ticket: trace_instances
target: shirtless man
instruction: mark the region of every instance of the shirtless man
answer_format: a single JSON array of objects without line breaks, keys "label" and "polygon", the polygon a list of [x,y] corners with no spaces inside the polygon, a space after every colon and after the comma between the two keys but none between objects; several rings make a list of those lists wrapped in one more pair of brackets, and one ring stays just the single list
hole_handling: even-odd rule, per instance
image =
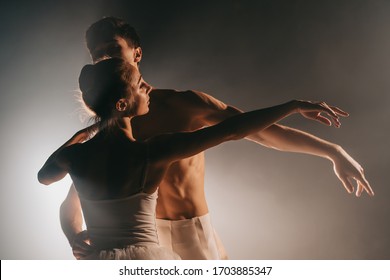
[{"label": "shirtless man", "polygon": [[[211,224],[204,192],[204,152],[195,156],[176,162],[172,164],[159,187],[158,202],[156,212],[158,232],[160,243],[178,253],[182,259],[226,259],[227,255]],[[135,139],[143,140],[153,136],[165,133],[191,131],[217,123],[242,111],[218,100],[202,92],[153,89],[150,95],[150,110],[147,115],[136,117],[133,121]],[[362,167],[340,146],[321,139],[305,132],[278,124],[274,124],[268,128],[246,138],[264,146],[282,151],[305,153],[329,159],[333,164],[335,173],[349,193],[354,193],[354,182],[356,182],[356,196],[360,196],[363,190],[373,194],[368,182],[365,178]],[[87,45],[94,63],[106,57],[121,57],[137,67],[142,58],[142,50],[139,43],[139,38],[134,29],[120,19],[109,17],[95,22],[86,32]],[[74,256],[79,258],[88,254],[92,248],[86,243],[88,239],[87,232],[82,231],[82,217],[79,199],[76,191],[72,185],[67,197],[61,206],[60,213],[62,228],[72,247]],[[327,125],[331,125],[330,121],[320,115],[305,114],[307,118],[314,119]],[[332,106],[332,109],[345,116],[344,112]],[[77,136],[82,142],[85,138],[82,133]]]}]

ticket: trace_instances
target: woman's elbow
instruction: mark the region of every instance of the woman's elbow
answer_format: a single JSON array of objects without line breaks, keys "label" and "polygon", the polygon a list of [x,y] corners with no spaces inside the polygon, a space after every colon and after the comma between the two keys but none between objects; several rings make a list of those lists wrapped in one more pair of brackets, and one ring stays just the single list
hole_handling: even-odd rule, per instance
[{"label": "woman's elbow", "polygon": [[38,173],[37,177],[39,182],[44,185],[46,185],[46,186],[51,184],[52,183],[51,179],[50,181],[48,177],[47,179],[47,177],[41,169]]}]

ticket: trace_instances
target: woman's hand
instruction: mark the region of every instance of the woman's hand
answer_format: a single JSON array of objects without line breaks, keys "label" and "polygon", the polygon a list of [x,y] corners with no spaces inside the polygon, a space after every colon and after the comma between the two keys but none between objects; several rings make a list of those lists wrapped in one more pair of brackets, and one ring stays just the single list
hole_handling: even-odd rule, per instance
[{"label": "woman's hand", "polygon": [[[294,100],[294,105],[297,109],[298,114],[299,113],[303,116],[308,119],[315,120],[321,123],[329,126],[333,123],[335,127],[340,127],[341,124],[339,118],[340,116],[345,117],[349,116],[349,114],[342,110],[337,107],[331,106],[324,102],[314,102],[308,101]],[[324,112],[328,117],[322,115]]]}]

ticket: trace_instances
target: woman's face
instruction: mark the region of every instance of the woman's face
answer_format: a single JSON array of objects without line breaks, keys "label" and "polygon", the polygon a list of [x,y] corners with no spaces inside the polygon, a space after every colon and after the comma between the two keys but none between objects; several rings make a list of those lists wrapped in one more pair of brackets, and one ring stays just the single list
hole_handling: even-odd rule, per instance
[{"label": "woman's face", "polygon": [[128,92],[129,98],[132,102],[133,108],[132,113],[134,116],[143,115],[149,112],[149,94],[153,87],[144,81],[142,76],[139,72],[137,68],[134,67],[130,80],[128,87]]}]

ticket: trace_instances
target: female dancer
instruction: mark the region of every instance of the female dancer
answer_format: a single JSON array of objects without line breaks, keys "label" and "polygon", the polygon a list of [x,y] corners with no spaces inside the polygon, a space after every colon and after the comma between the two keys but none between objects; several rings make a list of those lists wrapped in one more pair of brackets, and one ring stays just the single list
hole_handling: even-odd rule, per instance
[{"label": "female dancer", "polygon": [[83,100],[88,108],[94,112],[99,123],[99,132],[90,140],[80,144],[76,136],[62,146],[50,156],[38,174],[38,181],[47,185],[59,180],[69,173],[79,194],[80,200],[91,242],[96,251],[87,258],[96,259],[178,259],[177,255],[170,251],[159,246],[155,223],[155,212],[158,185],[170,164],[177,160],[191,156],[226,141],[241,139],[274,123],[293,113],[313,113],[320,119],[325,119],[319,114],[324,113],[331,117],[336,126],[340,125],[337,115],[345,113],[338,109],[332,109],[324,103],[315,103],[295,100],[276,106],[237,115],[216,125],[192,132],[176,133],[158,136],[142,142],[136,140],[132,132],[131,119],[136,116],[146,114],[149,109],[149,93],[152,87],[144,81],[137,68],[118,58],[114,58],[101,61],[94,65],[86,65],[81,71],[79,82]]}]

